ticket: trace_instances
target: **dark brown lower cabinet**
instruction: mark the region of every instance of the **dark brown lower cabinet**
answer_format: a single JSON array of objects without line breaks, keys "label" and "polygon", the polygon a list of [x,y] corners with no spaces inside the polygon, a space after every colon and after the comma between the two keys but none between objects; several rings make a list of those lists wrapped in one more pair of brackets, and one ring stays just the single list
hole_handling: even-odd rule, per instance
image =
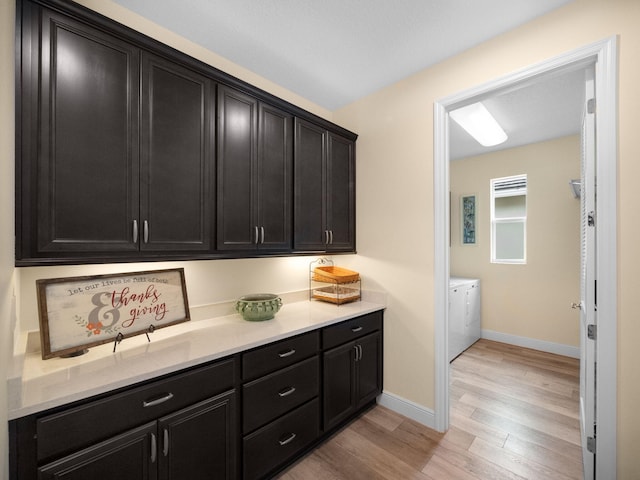
[{"label": "dark brown lower cabinet", "polygon": [[243,479],[252,480],[263,478],[269,478],[267,474],[297,455],[312,443],[318,439],[320,431],[320,415],[318,398],[315,399],[253,433],[245,438],[243,442]]},{"label": "dark brown lower cabinet", "polygon": [[114,479],[123,480],[149,480],[157,478],[157,465],[152,456],[153,437],[156,431],[156,423],[154,422],[142,426],[46,465],[38,469],[38,479],[43,480],[88,480]]},{"label": "dark brown lower cabinet", "polygon": [[211,479],[232,480],[236,478],[236,409],[235,392],[231,391],[160,419],[158,425],[157,457],[160,480],[207,480]]},{"label": "dark brown lower cabinet", "polygon": [[38,479],[83,480],[156,480],[207,480],[212,478],[231,480],[236,478],[235,457],[235,392],[232,391],[204,401],[122,434],[87,448],[39,468]]},{"label": "dark brown lower cabinet", "polygon": [[289,461],[318,439],[320,432],[320,416],[319,397],[321,389],[320,380],[320,336],[317,330],[252,350],[243,354],[243,438],[243,479],[250,480],[269,478],[276,469]]},{"label": "dark brown lower cabinet", "polygon": [[10,422],[10,479],[15,480],[57,479],[72,480],[173,480],[236,479],[238,474],[239,424],[239,411],[235,386],[239,375],[236,358],[228,358],[73,405],[20,418]]},{"label": "dark brown lower cabinet", "polygon": [[378,331],[353,341],[343,344],[323,353],[323,402],[323,426],[325,430],[329,430],[339,424],[375,398],[381,392],[382,384],[381,366],[382,358],[381,335]]},{"label": "dark brown lower cabinet", "polygon": [[252,349],[233,356],[84,401],[10,421],[10,480],[203,480],[268,479],[313,448],[373,402],[382,390],[382,310]]}]

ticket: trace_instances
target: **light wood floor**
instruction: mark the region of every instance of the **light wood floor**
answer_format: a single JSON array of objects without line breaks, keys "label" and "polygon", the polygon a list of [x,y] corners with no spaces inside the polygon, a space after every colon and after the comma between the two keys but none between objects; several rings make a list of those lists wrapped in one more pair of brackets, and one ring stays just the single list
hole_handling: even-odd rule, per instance
[{"label": "light wood floor", "polygon": [[388,479],[393,480],[416,479],[430,480],[531,479],[557,480],[582,478],[579,418],[579,360],[484,340],[480,340],[451,364],[451,429],[444,435],[378,405],[370,410],[278,477],[282,480],[367,480]]}]

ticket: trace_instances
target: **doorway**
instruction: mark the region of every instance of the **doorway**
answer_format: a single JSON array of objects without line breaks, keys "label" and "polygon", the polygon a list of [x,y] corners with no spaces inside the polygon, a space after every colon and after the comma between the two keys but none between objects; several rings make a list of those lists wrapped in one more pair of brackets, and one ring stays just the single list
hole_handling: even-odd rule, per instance
[{"label": "doorway", "polygon": [[598,179],[598,209],[596,241],[598,246],[595,260],[599,267],[597,288],[598,312],[597,354],[598,380],[594,394],[598,407],[595,420],[599,428],[594,449],[597,457],[595,478],[607,478],[616,468],[616,217],[617,182],[616,119],[616,38],[609,38],[531,67],[497,80],[436,102],[434,106],[434,187],[435,209],[435,319],[436,407],[435,416],[436,430],[445,431],[449,425],[448,313],[449,249],[449,145],[448,112],[456,108],[535,81],[542,76],[565,70],[594,66],[596,74],[596,155],[597,161],[595,174]]}]

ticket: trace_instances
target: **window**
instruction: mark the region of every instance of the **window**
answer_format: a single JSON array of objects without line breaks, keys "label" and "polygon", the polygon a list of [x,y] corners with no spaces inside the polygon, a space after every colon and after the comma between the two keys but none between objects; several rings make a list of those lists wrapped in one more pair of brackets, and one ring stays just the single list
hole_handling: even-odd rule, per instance
[{"label": "window", "polygon": [[491,263],[497,263],[526,264],[526,210],[527,178],[526,174],[516,176],[493,179],[491,181]]}]

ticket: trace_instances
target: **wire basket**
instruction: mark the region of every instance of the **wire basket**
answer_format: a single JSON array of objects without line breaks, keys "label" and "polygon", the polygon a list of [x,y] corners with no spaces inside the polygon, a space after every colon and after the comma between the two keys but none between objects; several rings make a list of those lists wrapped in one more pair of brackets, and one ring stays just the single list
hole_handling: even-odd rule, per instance
[{"label": "wire basket", "polygon": [[332,261],[325,258],[321,258],[309,264],[309,296],[310,300],[315,299],[339,305],[361,299],[361,282],[359,273],[354,271],[339,267],[333,265]]}]

